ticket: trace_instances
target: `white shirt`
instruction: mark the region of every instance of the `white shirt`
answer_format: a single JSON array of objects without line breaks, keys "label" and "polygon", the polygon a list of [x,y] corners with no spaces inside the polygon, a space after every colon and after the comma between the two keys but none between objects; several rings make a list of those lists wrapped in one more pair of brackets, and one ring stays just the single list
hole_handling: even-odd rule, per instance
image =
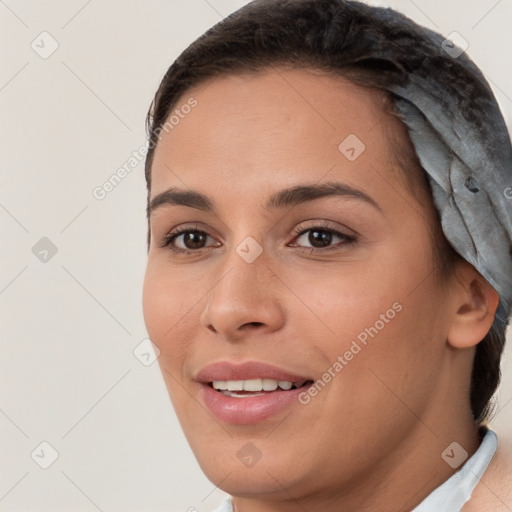
[{"label": "white shirt", "polygon": [[[465,503],[470,499],[474,489],[491,461],[497,449],[497,437],[494,431],[488,429],[477,451],[466,462],[460,470],[438,487],[415,508],[410,512],[460,512]],[[234,512],[234,509],[231,497],[227,497],[225,500],[215,512]]]}]

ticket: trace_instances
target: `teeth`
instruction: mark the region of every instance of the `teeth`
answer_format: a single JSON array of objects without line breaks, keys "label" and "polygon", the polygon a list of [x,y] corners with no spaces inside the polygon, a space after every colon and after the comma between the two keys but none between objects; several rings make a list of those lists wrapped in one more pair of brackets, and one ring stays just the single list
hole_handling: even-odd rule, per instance
[{"label": "teeth", "polygon": [[276,380],[272,379],[263,379],[262,382],[263,390],[266,391],[273,391],[278,388],[278,383]]},{"label": "teeth", "polygon": [[[294,385],[294,383],[287,381],[278,381],[274,379],[270,379],[266,378],[262,379],[256,378],[258,379],[219,381],[212,381],[213,388],[217,390],[240,391],[258,392],[261,391],[275,391],[278,387],[284,390],[290,390]],[[295,383],[295,387],[299,387],[303,385],[307,381],[305,381]]]},{"label": "teeth", "polygon": [[[226,396],[227,396],[235,398],[247,398],[248,395],[237,393],[239,392],[234,392],[227,390],[223,390],[220,392]],[[255,393],[250,395],[251,397],[264,395],[266,393],[261,392],[259,393]]]},{"label": "teeth", "polygon": [[244,391],[251,391],[255,392],[263,390],[262,379],[249,379],[251,380],[247,380],[243,381],[243,387]]},{"label": "teeth", "polygon": [[242,381],[227,381],[225,390],[226,389],[233,391],[242,391],[244,388],[244,382]]}]

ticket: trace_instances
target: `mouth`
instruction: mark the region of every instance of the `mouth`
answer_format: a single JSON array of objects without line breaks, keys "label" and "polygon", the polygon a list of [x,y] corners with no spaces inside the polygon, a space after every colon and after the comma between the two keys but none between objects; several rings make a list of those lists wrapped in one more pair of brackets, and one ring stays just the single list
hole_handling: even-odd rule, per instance
[{"label": "mouth", "polygon": [[296,382],[292,382],[287,380],[279,380],[268,378],[256,378],[244,380],[229,380],[227,381],[217,380],[207,383],[209,387],[226,396],[234,398],[244,398],[262,396],[278,391],[287,391],[299,389],[308,386],[314,382],[310,379],[304,379]]},{"label": "mouth", "polygon": [[227,423],[243,425],[258,423],[278,414],[286,409],[300,406],[299,397],[315,380],[307,376],[301,376],[284,369],[275,366],[260,362],[233,363],[225,361],[209,364],[196,375],[195,379],[201,386],[201,397],[204,404],[217,419]]}]

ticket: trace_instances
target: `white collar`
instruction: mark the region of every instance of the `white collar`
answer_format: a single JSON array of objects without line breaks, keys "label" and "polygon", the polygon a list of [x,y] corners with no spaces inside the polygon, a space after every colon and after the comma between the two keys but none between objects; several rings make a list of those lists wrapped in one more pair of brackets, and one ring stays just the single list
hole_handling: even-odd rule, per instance
[{"label": "white collar", "polygon": [[[491,461],[497,449],[497,437],[494,431],[488,429],[477,451],[469,458],[460,470],[438,487],[417,506],[412,512],[460,512],[465,503],[470,499],[474,489]],[[221,505],[215,512],[234,512],[232,501],[228,496]]]},{"label": "white collar", "polygon": [[459,471],[438,487],[417,506],[412,512],[460,512],[465,503],[470,499],[473,492],[480,479],[487,468],[497,449],[497,437],[494,431],[488,429],[477,451],[467,461]]}]

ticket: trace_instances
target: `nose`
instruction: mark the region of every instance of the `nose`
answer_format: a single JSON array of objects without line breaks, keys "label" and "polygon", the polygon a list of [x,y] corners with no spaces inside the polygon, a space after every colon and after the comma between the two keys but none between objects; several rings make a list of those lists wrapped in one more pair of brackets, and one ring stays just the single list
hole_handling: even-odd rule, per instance
[{"label": "nose", "polygon": [[268,265],[269,262],[264,252],[254,261],[248,263],[233,249],[232,253],[225,259],[217,275],[223,276],[213,286],[206,299],[203,303],[204,307],[200,317],[201,325],[214,333],[222,336],[231,341],[236,341],[255,332],[259,335],[272,333],[280,329],[284,325],[285,317],[283,305],[280,299],[280,282],[274,272]]}]

